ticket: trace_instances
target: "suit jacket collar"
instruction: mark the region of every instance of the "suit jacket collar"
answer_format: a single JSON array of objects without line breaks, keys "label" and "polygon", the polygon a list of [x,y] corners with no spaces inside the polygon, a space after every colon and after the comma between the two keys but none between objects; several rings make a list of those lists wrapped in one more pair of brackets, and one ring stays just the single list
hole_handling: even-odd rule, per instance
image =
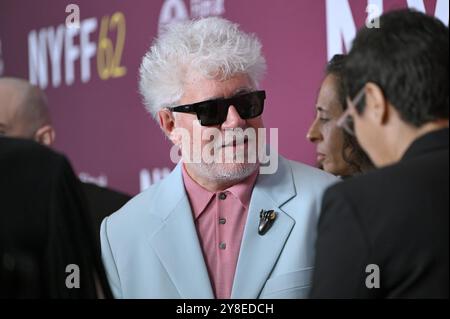
[{"label": "suit jacket collar", "polygon": [[[189,175],[184,165],[182,165],[182,175],[185,188],[196,221],[204,211],[215,195],[222,192],[213,192],[205,189],[194,181]],[[235,196],[240,201],[241,205],[248,209],[253,188],[259,171],[257,170],[242,181],[224,190],[229,192]]]},{"label": "suit jacket collar", "polygon": [[445,128],[440,130],[434,131],[424,135],[415,140],[407,150],[402,158],[404,160],[412,158],[428,153],[449,148],[449,129]]},{"label": "suit jacket collar", "polygon": [[162,219],[161,226],[154,232],[150,234],[149,241],[179,293],[181,298],[210,299],[214,297],[202,251],[198,238],[191,209],[187,195],[185,191],[182,178],[181,163],[179,163],[172,172],[163,180],[155,197],[156,200],[151,204],[150,210],[157,213]]},{"label": "suit jacket collar", "polygon": [[[280,157],[278,169],[274,175],[259,175],[253,190],[232,290],[232,298],[254,298],[258,297],[277,260],[295,222],[288,214],[281,209],[282,205],[288,201],[296,195],[291,169],[287,161]],[[213,292],[197,234],[189,201],[182,181],[181,163],[179,163],[172,173],[162,181],[155,201],[152,205],[152,211],[156,211],[162,219],[161,227],[149,236],[149,241],[178,290],[182,298],[214,298]],[[277,213],[277,217],[271,229],[264,236],[258,235],[259,215],[261,209],[268,210],[274,209]],[[158,206],[163,202],[165,206]]]},{"label": "suit jacket collar", "polygon": [[[287,161],[280,157],[278,169],[276,173],[272,175],[259,175],[253,191],[246,224],[241,245],[239,257],[233,285],[231,298],[236,299],[254,299],[258,298],[277,261],[295,223],[294,219],[290,217],[288,213],[282,210],[282,206],[296,195],[291,169]],[[277,214],[276,219],[271,228],[265,235],[258,235],[258,228],[261,210],[274,210]]]}]

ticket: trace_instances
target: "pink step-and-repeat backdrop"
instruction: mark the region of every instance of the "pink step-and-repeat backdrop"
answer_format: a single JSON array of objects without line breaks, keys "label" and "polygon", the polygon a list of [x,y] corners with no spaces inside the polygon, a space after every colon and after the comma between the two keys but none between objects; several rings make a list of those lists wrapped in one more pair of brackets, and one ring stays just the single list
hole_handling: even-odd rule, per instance
[{"label": "pink step-and-repeat backdrop", "polygon": [[[213,15],[222,16],[240,24],[244,31],[256,33],[263,43],[263,50],[268,62],[268,73],[262,84],[268,95],[264,117],[266,128],[279,128],[279,151],[288,158],[314,165],[314,148],[305,138],[306,131],[314,116],[314,105],[326,62],[333,54],[347,51],[357,29],[365,23],[366,19],[396,8],[413,7],[440,18],[448,25],[449,0],[126,0],[76,0],[72,2],[60,0],[0,0],[0,76],[13,76],[27,79],[40,86],[48,95],[52,117],[57,133],[55,149],[67,154],[81,179],[135,194],[161,178],[174,167],[169,156],[170,146],[157,125],[145,111],[138,93],[138,69],[142,58],[161,25],[174,21]],[[79,27],[66,27],[66,21],[74,23],[79,12]]]}]

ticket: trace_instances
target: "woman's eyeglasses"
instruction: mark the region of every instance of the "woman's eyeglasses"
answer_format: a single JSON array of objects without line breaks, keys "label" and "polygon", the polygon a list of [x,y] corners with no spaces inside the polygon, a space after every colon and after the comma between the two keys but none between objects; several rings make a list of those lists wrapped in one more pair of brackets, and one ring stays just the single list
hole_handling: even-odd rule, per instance
[{"label": "woman's eyeglasses", "polygon": [[347,97],[347,105],[348,105],[347,109],[342,115],[337,122],[337,126],[342,128],[343,129],[349,134],[352,136],[355,136],[354,122],[352,113],[356,111],[356,105],[360,103],[361,99],[364,97],[365,93],[365,88],[363,87],[357,94],[353,100],[348,99]]}]

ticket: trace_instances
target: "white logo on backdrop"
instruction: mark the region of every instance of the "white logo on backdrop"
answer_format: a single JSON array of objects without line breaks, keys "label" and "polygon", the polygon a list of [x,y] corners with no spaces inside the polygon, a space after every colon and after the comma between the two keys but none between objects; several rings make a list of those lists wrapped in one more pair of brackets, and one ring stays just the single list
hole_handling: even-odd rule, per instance
[{"label": "white logo on backdrop", "polygon": [[[68,28],[63,24],[56,27],[52,26],[36,30],[32,30],[28,35],[29,63],[29,79],[31,83],[37,84],[44,90],[49,84],[49,78],[51,74],[51,83],[54,88],[58,87],[62,84],[64,70],[64,83],[69,86],[75,83],[75,70],[77,59],[79,61],[81,80],[84,84],[91,79],[91,59],[95,56],[97,45],[91,38],[91,34],[96,31],[98,22],[96,18],[89,18],[81,21],[79,28],[73,27]],[[75,38],[79,38],[79,44],[76,43]],[[50,74],[49,74],[49,61],[50,63]]]},{"label": "white logo on backdrop", "polygon": [[153,168],[151,172],[147,169],[142,169],[140,172],[140,190],[141,192],[145,190],[154,184],[161,180],[170,174],[171,170],[169,168],[165,167],[163,168]]},{"label": "white logo on backdrop", "polygon": [[[39,85],[43,90],[50,85],[55,88],[64,84],[70,86],[74,84],[79,73],[81,83],[88,83],[92,77],[93,70],[96,70],[101,81],[119,78],[126,75],[127,69],[122,60],[122,55],[125,47],[126,31],[126,19],[125,14],[119,11],[109,15],[105,15],[101,18],[92,17],[80,20],[80,7],[75,4],[69,4],[64,11],[68,13],[64,24],[37,29],[29,31],[28,38],[29,79],[32,84]],[[98,43],[93,37],[98,29]],[[111,33],[117,35],[111,37]]]},{"label": "white logo on backdrop", "polygon": [[217,16],[221,15],[225,13],[224,0],[191,0],[190,4],[191,12],[191,18],[203,17],[210,16]]},{"label": "white logo on backdrop", "polygon": [[91,183],[101,187],[107,187],[108,185],[108,179],[106,175],[101,175],[97,177],[91,175],[85,172],[80,172],[78,176],[81,181],[85,183]]},{"label": "white logo on backdrop", "polygon": [[[357,29],[353,16],[352,10],[348,0],[337,1],[335,0],[326,0],[327,43],[328,61],[336,54],[341,54],[347,52],[351,49],[351,43],[356,35]],[[384,11],[383,4],[383,0],[367,0],[367,7],[366,11],[368,15],[366,22],[367,27],[374,28],[382,27],[377,19]],[[434,16],[442,21],[447,25],[449,24],[449,0],[437,0]],[[409,8],[414,8],[419,11],[426,12],[425,7],[424,0],[407,0],[407,4]]]},{"label": "white logo on backdrop", "polygon": [[191,18],[195,18],[211,16],[219,16],[225,14],[225,0],[190,0],[190,9],[188,13],[188,8],[183,0],[165,0],[161,9],[159,20],[159,30],[171,23],[184,21]]},{"label": "white logo on backdrop", "polygon": [[[171,169],[165,167],[163,168],[154,168],[150,170],[146,169],[142,169],[139,173],[140,192],[144,191],[152,185],[158,182],[163,179],[171,173]],[[84,172],[79,172],[78,176],[81,181],[85,183],[90,183],[96,185],[100,187],[108,187],[108,177],[105,175],[93,176],[88,173]]]}]

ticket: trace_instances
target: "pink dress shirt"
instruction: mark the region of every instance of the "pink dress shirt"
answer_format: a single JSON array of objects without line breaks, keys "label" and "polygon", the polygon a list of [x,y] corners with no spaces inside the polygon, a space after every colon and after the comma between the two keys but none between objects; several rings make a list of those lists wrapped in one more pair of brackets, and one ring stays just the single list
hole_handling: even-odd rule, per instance
[{"label": "pink dress shirt", "polygon": [[188,174],[183,165],[182,173],[184,184],[191,206],[198,236],[214,293],[217,299],[226,299],[230,298],[244,229],[253,188],[258,174],[258,170],[243,181],[221,192],[211,192],[205,189],[195,182]]}]

